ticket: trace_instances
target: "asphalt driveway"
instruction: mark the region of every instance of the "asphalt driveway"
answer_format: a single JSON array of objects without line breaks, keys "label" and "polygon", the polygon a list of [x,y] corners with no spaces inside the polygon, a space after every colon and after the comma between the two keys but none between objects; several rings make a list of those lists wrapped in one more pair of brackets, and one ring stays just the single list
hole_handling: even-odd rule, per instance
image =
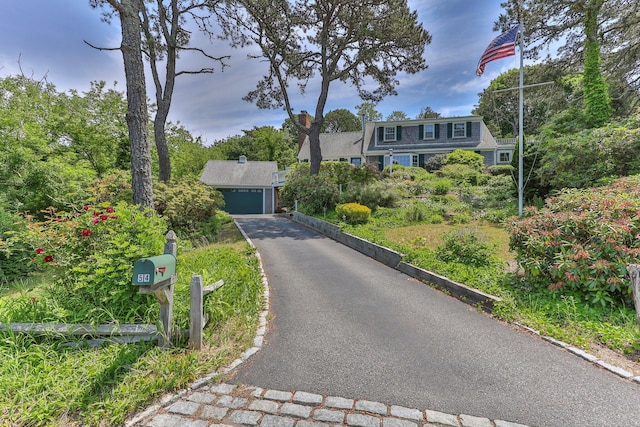
[{"label": "asphalt driveway", "polygon": [[231,380],[270,389],[297,390],[356,399],[365,399],[410,407],[510,421],[535,426],[640,426],[640,385],[623,379],[538,338],[495,320],[471,307],[286,218],[265,215],[236,217],[237,221],[259,250],[270,286],[272,319],[263,349],[237,371]]}]

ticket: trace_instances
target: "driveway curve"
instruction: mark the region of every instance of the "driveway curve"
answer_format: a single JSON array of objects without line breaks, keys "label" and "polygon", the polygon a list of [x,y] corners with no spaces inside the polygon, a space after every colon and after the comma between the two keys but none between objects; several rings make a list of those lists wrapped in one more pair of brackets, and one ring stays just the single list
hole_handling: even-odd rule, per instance
[{"label": "driveway curve", "polygon": [[534,426],[640,426],[640,385],[623,379],[540,339],[495,320],[469,306],[376,261],[283,217],[266,216],[240,216],[235,219],[260,251],[270,288],[272,318],[263,349],[233,373],[233,381],[270,389],[293,390],[358,399],[364,399],[409,407],[504,420]]}]

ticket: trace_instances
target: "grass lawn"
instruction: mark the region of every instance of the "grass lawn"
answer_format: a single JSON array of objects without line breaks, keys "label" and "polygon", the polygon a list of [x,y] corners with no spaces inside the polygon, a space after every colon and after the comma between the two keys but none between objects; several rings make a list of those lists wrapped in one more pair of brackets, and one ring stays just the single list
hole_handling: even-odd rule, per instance
[{"label": "grass lawn", "polygon": [[[186,350],[186,338],[179,339],[171,350],[163,350],[152,344],[137,344],[133,345],[111,344],[93,348],[83,346],[81,339],[76,347],[63,345],[70,340],[59,337],[38,337],[27,335],[0,334],[0,425],[23,426],[103,426],[122,425],[126,418],[147,406],[164,393],[182,389],[198,378],[215,371],[227,365],[252,345],[261,308],[263,291],[258,261],[232,222],[226,224],[216,243],[180,253],[178,259],[178,283],[176,283],[174,317],[178,330],[188,328],[188,288],[192,273],[202,274],[206,284],[223,277],[225,285],[206,298],[205,309],[211,320],[204,333],[205,348],[200,352]],[[41,297],[38,281],[31,280],[11,289],[5,289],[0,297],[0,322],[9,322],[6,314],[16,303],[26,306]],[[123,285],[130,286],[128,278],[124,278]]]}]

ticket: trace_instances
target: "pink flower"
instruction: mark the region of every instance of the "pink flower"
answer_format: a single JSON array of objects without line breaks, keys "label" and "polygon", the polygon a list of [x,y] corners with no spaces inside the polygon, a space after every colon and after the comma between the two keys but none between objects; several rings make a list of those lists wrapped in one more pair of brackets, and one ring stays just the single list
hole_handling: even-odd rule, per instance
[{"label": "pink flower", "polygon": [[48,255],[44,257],[44,262],[52,262],[53,260],[53,256],[49,255]]},{"label": "pink flower", "polygon": [[82,236],[90,236],[92,234],[90,230],[88,229],[86,229],[82,231]]},{"label": "pink flower", "polygon": [[99,220],[97,217],[93,217],[95,218],[92,218],[92,222],[95,224],[96,224],[100,221]]},{"label": "pink flower", "polygon": [[39,254],[43,253],[44,251],[44,249],[40,247],[36,249],[36,253]]}]

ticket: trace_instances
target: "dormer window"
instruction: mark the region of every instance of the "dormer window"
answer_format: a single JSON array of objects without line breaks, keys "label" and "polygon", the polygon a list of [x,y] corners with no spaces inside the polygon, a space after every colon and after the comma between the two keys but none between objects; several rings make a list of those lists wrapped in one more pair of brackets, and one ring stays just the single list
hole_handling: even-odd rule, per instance
[{"label": "dormer window", "polygon": [[433,124],[425,124],[424,127],[423,139],[435,139],[435,125]]},{"label": "dormer window", "polygon": [[383,127],[378,127],[378,141],[384,142],[401,141],[401,132],[402,126],[385,126]]},{"label": "dormer window", "polygon": [[462,138],[466,137],[466,123],[462,122],[458,122],[453,124],[453,137],[456,138]]}]

